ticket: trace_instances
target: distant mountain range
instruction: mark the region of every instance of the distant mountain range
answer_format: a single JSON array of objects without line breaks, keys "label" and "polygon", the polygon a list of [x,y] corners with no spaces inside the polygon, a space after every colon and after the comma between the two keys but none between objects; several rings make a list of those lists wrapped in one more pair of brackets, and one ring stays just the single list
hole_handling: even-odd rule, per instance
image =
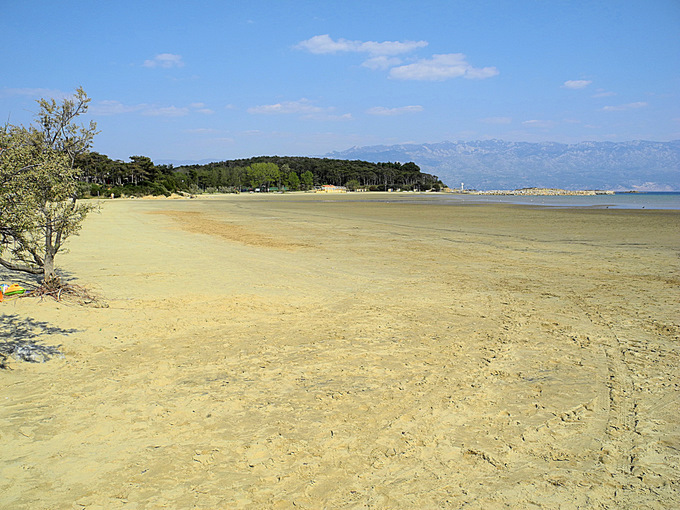
[{"label": "distant mountain range", "polygon": [[489,140],[482,141],[355,147],[344,151],[327,153],[324,157],[375,162],[415,162],[424,172],[436,175],[450,187],[459,188],[463,182],[466,189],[514,189],[526,187],[655,191],[680,191],[680,140],[668,142],[637,141],[623,142],[582,142],[577,144],[513,142]]}]

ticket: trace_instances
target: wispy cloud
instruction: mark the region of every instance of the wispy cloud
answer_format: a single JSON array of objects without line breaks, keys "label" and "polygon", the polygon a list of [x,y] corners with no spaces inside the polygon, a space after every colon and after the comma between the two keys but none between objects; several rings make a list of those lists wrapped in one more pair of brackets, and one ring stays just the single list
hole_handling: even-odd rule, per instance
[{"label": "wispy cloud", "polygon": [[460,53],[454,53],[450,54],[440,54],[434,55],[429,59],[422,59],[410,64],[405,65],[392,68],[389,74],[391,78],[402,80],[441,81],[453,78],[463,77],[469,79],[483,79],[492,77],[498,75],[499,71],[494,67],[475,68],[467,62],[464,54]]},{"label": "wispy cloud", "polygon": [[190,108],[199,113],[206,114],[212,114],[215,112],[211,109],[206,107],[205,103],[200,102],[190,103]]},{"label": "wispy cloud", "polygon": [[197,102],[191,103],[188,107],[166,106],[161,106],[143,103],[132,105],[128,105],[115,100],[104,100],[93,104],[89,109],[90,113],[103,116],[118,115],[132,113],[138,113],[145,116],[170,117],[179,117],[188,115],[192,113],[211,114],[215,112],[207,107],[204,103]]},{"label": "wispy cloud", "polygon": [[590,85],[593,82],[589,80],[566,80],[562,86],[563,88],[572,89],[583,89]]},{"label": "wispy cloud", "polygon": [[392,116],[405,114],[410,113],[415,113],[423,111],[423,107],[419,105],[410,105],[406,106],[391,108],[383,107],[379,106],[368,109],[367,113],[371,115],[384,116]]},{"label": "wispy cloud", "polygon": [[153,107],[143,110],[142,114],[146,116],[178,117],[189,115],[190,111],[188,107],[178,107],[174,106],[162,107]]},{"label": "wispy cloud", "polygon": [[143,64],[144,67],[154,68],[159,67],[164,68],[183,67],[184,63],[181,56],[179,55],[168,53],[163,53],[155,56],[153,59],[145,60]]},{"label": "wispy cloud", "polygon": [[370,69],[377,70],[385,70],[391,67],[399,65],[402,63],[402,59],[395,57],[380,56],[376,56],[368,59],[364,61],[361,65]]},{"label": "wispy cloud", "polygon": [[328,34],[315,36],[296,45],[295,48],[307,51],[316,54],[331,54],[343,52],[350,52],[365,53],[375,56],[388,56],[406,53],[428,45],[427,41],[386,41],[382,42],[368,41],[354,41],[341,38],[334,41]]},{"label": "wispy cloud", "polygon": [[278,103],[265,105],[261,105],[249,108],[247,111],[252,114],[304,114],[319,113],[323,111],[322,107],[315,106],[310,100],[303,98],[297,101],[289,101]]},{"label": "wispy cloud", "polygon": [[634,102],[620,105],[612,106],[606,106],[602,108],[602,111],[623,111],[642,108],[648,106],[648,103],[644,102]]},{"label": "wispy cloud", "polygon": [[218,130],[210,128],[196,128],[194,129],[185,129],[184,131],[185,133],[196,134],[211,134],[218,133]]},{"label": "wispy cloud", "polygon": [[523,121],[522,124],[528,127],[541,128],[548,128],[553,126],[555,122],[548,120],[533,119],[531,120]]},{"label": "wispy cloud", "polygon": [[103,100],[91,105],[89,109],[90,113],[97,115],[116,115],[141,111],[149,108],[149,105],[145,104],[131,105],[127,105],[115,100]]},{"label": "wispy cloud", "polygon": [[351,113],[338,114],[326,113],[322,115],[311,116],[308,118],[313,118],[316,120],[339,121],[346,121],[353,120],[353,117]]},{"label": "wispy cloud", "polygon": [[428,41],[386,41],[382,42],[339,39],[335,40],[327,34],[315,36],[297,44],[295,48],[315,54],[362,53],[368,56],[361,65],[367,68],[375,70],[389,70],[389,76],[394,79],[403,80],[442,81],[452,78],[461,77],[472,79],[485,79],[496,75],[500,72],[494,67],[475,68],[466,61],[465,55],[461,53],[437,54],[428,59],[411,59],[404,64],[406,57],[399,57],[429,45]]},{"label": "wispy cloud", "polygon": [[325,120],[348,120],[352,118],[351,114],[334,114],[335,107],[321,107],[316,105],[311,101],[305,98],[295,101],[288,101],[272,104],[255,106],[248,109],[248,113],[253,114],[276,115],[299,115],[306,119]]}]

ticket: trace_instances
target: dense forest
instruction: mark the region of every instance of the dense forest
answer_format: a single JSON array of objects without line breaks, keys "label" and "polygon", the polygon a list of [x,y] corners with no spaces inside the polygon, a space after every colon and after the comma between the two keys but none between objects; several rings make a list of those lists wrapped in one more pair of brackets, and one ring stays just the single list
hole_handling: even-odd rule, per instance
[{"label": "dense forest", "polygon": [[373,191],[381,191],[389,189],[414,190],[439,190],[443,185],[438,177],[421,172],[415,163],[375,163],[322,158],[266,156],[186,166],[156,165],[147,156],[132,156],[129,162],[114,160],[95,151],[78,156],[76,164],[81,170],[81,193],[86,196],[157,195],[167,195],[178,192],[237,192],[250,190],[271,191],[286,191],[309,190],[322,184],[342,185],[351,190],[362,189]]}]

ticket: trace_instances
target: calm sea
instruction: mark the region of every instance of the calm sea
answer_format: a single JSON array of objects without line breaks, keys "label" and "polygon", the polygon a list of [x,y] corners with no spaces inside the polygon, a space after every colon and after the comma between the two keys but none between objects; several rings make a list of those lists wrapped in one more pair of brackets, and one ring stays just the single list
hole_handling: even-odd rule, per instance
[{"label": "calm sea", "polygon": [[639,193],[617,193],[613,195],[573,196],[524,196],[502,195],[461,195],[453,194],[437,195],[446,200],[474,203],[501,203],[518,204],[553,207],[615,208],[624,209],[680,209],[680,192],[641,192]]}]

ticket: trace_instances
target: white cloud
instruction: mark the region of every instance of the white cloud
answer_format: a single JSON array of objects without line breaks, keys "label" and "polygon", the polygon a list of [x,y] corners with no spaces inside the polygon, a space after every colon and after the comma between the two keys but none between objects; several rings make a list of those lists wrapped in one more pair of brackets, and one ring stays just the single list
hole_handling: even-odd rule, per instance
[{"label": "white cloud", "polygon": [[132,105],[127,105],[115,100],[103,100],[91,105],[89,109],[90,113],[103,116],[112,115],[117,115],[137,112],[145,116],[154,116],[177,117],[184,116],[191,113],[214,114],[213,110],[209,108],[203,103],[198,102],[192,103],[187,107],[165,106],[160,106],[143,103]]},{"label": "white cloud", "polygon": [[93,104],[89,108],[89,112],[96,115],[115,115],[128,113],[145,110],[150,107],[145,104],[131,105],[127,105],[115,100],[103,100]]},{"label": "white cloud", "polygon": [[205,103],[200,102],[190,103],[190,107],[196,111],[203,114],[213,114],[214,112],[213,110],[206,107]]},{"label": "white cloud", "polygon": [[311,118],[315,120],[341,121],[348,120],[353,120],[353,117],[351,113],[337,114],[326,113],[321,115],[311,115],[306,118]]},{"label": "white cloud", "polygon": [[390,77],[395,79],[404,80],[439,81],[443,81],[448,79],[462,77],[470,79],[483,79],[495,76],[499,74],[498,70],[494,67],[476,68],[472,67],[466,60],[465,54],[460,53],[442,54],[433,55],[431,59],[422,59],[410,64],[392,68],[390,72]]},{"label": "white cloud", "polygon": [[346,51],[356,51],[356,45],[353,46],[350,41],[347,41],[341,38],[338,42],[334,41],[327,34],[315,36],[307,40],[302,41],[295,46],[295,48],[305,50],[315,54],[324,54],[341,52]]},{"label": "white cloud", "polygon": [[209,128],[196,128],[194,129],[185,129],[184,131],[185,133],[196,134],[213,134],[219,132],[215,129]]},{"label": "white cloud", "polygon": [[178,67],[183,67],[184,63],[181,56],[169,53],[164,53],[156,55],[153,59],[144,61],[144,67],[154,68],[157,67],[167,68]]},{"label": "white cloud", "polygon": [[389,116],[400,115],[408,113],[414,113],[423,111],[423,107],[419,105],[410,105],[408,106],[399,107],[393,108],[388,108],[379,106],[371,108],[366,112],[371,115],[385,116]]},{"label": "white cloud", "polygon": [[427,41],[386,41],[382,42],[368,41],[353,41],[341,38],[335,41],[327,34],[315,36],[296,45],[295,48],[305,50],[315,54],[329,54],[343,52],[350,52],[367,53],[374,56],[382,56],[403,54],[428,45]]},{"label": "white cloud", "polygon": [[564,82],[563,87],[563,88],[574,89],[581,89],[585,88],[593,82],[589,80],[569,80]]},{"label": "white cloud", "polygon": [[621,105],[613,106],[606,106],[601,109],[604,111],[622,111],[641,108],[648,106],[648,103],[644,102],[632,102],[634,103],[629,103]]},{"label": "white cloud", "polygon": [[395,56],[415,51],[428,45],[428,41],[387,41],[381,42],[340,39],[334,40],[327,34],[315,36],[297,44],[295,48],[317,54],[333,54],[345,52],[364,53],[370,56],[361,65],[374,70],[385,70],[390,69],[390,77],[395,79],[408,80],[442,81],[450,78],[463,77],[470,79],[483,79],[498,75],[499,71],[494,67],[475,68],[466,61],[465,55],[458,53],[433,55],[430,59],[420,59],[410,64],[402,65],[403,60]]},{"label": "white cloud", "polygon": [[554,122],[553,121],[545,120],[531,119],[533,120],[529,120],[522,122],[522,124],[529,127],[544,128],[548,128],[553,126]]},{"label": "white cloud", "polygon": [[428,42],[420,40],[422,41],[403,41],[405,42],[395,41],[376,42],[370,41],[361,43],[359,51],[366,52],[372,55],[397,55],[410,52],[416,49],[428,46]]},{"label": "white cloud", "polygon": [[279,103],[252,107],[247,110],[249,114],[282,115],[280,114],[297,115],[301,115],[303,118],[317,120],[352,120],[351,114],[333,114],[335,108],[331,107],[324,108],[317,106],[305,98],[295,101],[287,101]]},{"label": "white cloud", "polygon": [[153,116],[176,117],[185,116],[189,114],[189,108],[183,107],[170,106],[168,107],[156,107],[148,108],[141,113],[146,116]]},{"label": "white cloud", "polygon": [[252,114],[304,114],[319,113],[323,111],[323,109],[312,104],[309,100],[303,98],[297,101],[288,101],[274,104],[257,106],[249,108],[247,111]]},{"label": "white cloud", "polygon": [[395,57],[377,56],[368,59],[362,63],[362,66],[375,70],[385,70],[391,67],[399,65],[403,62],[401,59]]},{"label": "white cloud", "polygon": [[500,74],[496,67],[489,67],[479,68],[469,67],[465,74],[465,78],[470,79],[484,79],[489,78]]}]

